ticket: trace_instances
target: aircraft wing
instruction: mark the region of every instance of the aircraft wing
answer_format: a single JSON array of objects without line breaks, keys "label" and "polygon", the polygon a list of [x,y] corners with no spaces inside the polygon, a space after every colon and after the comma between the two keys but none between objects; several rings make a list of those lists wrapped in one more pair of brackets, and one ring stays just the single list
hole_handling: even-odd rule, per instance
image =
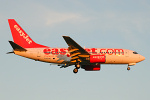
[{"label": "aircraft wing", "polygon": [[69,52],[71,57],[71,62],[81,61],[80,62],[86,61],[86,58],[90,56],[90,54],[83,48],[78,44],[71,38],[68,36],[63,36],[64,39],[68,45],[69,46],[68,49]]}]

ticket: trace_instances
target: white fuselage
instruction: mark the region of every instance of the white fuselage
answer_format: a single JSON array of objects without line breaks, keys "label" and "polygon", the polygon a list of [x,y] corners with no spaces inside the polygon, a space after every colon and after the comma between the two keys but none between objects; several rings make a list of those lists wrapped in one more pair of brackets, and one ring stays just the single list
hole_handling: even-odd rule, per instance
[{"label": "white fuselage", "polygon": [[[49,63],[53,63],[62,64],[67,62],[69,63],[71,58],[67,48],[26,48],[27,51],[26,52],[22,51],[24,52],[18,51],[14,51],[15,54],[21,56],[32,59],[39,61],[47,62]],[[131,50],[126,49],[122,49],[106,48],[86,48],[85,50],[91,54],[92,55],[105,55],[106,57],[106,62],[102,64],[125,64],[134,65],[139,62],[145,59],[142,55],[138,54]]]}]

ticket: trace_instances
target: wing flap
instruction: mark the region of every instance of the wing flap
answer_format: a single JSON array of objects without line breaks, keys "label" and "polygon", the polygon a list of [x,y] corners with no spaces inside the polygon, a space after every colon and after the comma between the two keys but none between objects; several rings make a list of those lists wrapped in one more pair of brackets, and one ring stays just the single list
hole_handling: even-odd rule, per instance
[{"label": "wing flap", "polygon": [[73,57],[72,56],[71,60],[79,59],[79,57],[77,56]]},{"label": "wing flap", "polygon": [[82,54],[78,52],[73,54],[72,53],[71,57],[78,56],[80,54]]},{"label": "wing flap", "polygon": [[86,58],[90,56],[88,55],[77,55],[80,57]]},{"label": "wing flap", "polygon": [[80,49],[72,49],[68,48],[70,49],[69,52],[70,53],[75,52],[73,51],[78,51]]}]

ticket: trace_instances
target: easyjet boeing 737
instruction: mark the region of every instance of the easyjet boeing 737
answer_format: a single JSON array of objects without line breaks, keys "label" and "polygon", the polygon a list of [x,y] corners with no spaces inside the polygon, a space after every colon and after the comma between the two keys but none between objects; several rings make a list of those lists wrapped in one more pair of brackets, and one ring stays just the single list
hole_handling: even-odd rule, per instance
[{"label": "easyjet boeing 737", "polygon": [[126,49],[106,48],[84,48],[82,47],[71,38],[68,36],[63,36],[64,39],[68,45],[68,48],[54,48],[38,44],[33,41],[29,36],[19,25],[14,19],[8,19],[8,20],[10,27],[11,32],[13,37],[14,43],[13,41],[9,41],[13,49],[13,52],[7,52],[9,53],[13,53],[20,56],[32,59],[36,61],[40,61],[44,62],[53,63],[58,65],[62,68],[69,67],[67,66],[75,65],[75,69],[72,71],[75,73],[77,73],[79,68],[82,68],[86,70],[87,71],[99,71],[101,67],[100,68],[100,64],[126,64],[128,65],[127,70],[131,70],[129,66],[133,65],[137,65],[135,64],[142,61],[146,58],[134,51]]}]

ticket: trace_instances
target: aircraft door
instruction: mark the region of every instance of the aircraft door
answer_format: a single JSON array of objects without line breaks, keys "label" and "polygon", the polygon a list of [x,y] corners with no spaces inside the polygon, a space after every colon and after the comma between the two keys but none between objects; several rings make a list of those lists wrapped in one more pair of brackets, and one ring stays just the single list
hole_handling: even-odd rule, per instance
[{"label": "aircraft door", "polygon": [[128,57],[129,57],[129,51],[125,51],[125,56]]},{"label": "aircraft door", "polygon": [[39,49],[37,52],[37,57],[41,57],[41,54]]}]

